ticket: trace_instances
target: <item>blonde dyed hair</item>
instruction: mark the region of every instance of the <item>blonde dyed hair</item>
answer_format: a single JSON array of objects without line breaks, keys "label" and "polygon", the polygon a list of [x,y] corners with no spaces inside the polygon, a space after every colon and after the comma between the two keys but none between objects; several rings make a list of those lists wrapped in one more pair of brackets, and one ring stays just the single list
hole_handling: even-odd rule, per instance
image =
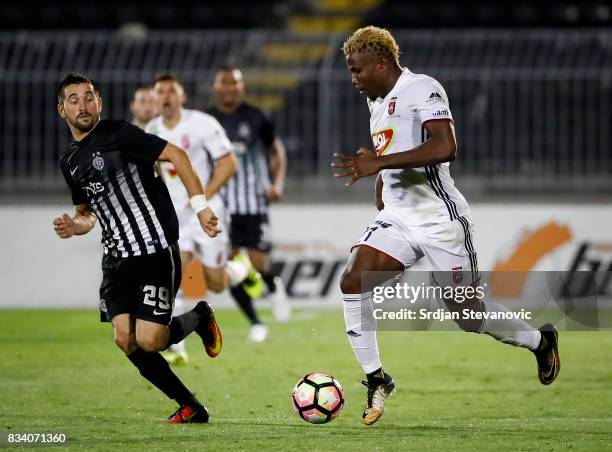
[{"label": "blonde dyed hair", "polygon": [[399,65],[399,56],[400,52],[397,44],[390,32],[386,29],[373,26],[367,26],[357,30],[343,43],[342,50],[345,56],[357,53],[369,53],[376,56],[391,58]]}]

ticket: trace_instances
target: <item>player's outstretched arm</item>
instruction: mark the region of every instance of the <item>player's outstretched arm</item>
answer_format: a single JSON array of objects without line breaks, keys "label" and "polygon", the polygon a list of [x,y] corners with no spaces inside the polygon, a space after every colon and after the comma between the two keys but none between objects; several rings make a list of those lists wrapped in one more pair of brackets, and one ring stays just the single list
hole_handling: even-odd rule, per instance
[{"label": "player's outstretched arm", "polygon": [[210,207],[208,207],[201,182],[198,176],[192,166],[188,155],[185,151],[170,143],[168,143],[164,148],[157,160],[170,161],[173,165],[191,200],[191,205],[197,215],[204,232],[211,237],[215,237],[221,230],[218,226],[218,219]]},{"label": "player's outstretched arm", "polygon": [[451,121],[446,119],[428,121],[423,124],[427,132],[428,139],[420,145],[410,150],[383,156],[378,156],[372,151],[366,148],[360,148],[355,156],[349,156],[342,154],[335,154],[337,161],[331,164],[333,168],[340,168],[340,172],[335,173],[335,177],[348,177],[352,179],[345,184],[349,186],[359,179],[378,173],[381,169],[400,169],[421,167],[451,161],[455,159],[457,148],[454,127]]},{"label": "player's outstretched arm", "polygon": [[237,171],[237,164],[234,152],[230,152],[215,160],[215,164],[213,173],[206,187],[205,193],[207,198],[209,199],[223,187],[227,182]]},{"label": "player's outstretched arm", "polygon": [[65,239],[69,238],[75,235],[82,235],[88,233],[95,226],[96,218],[90,208],[89,204],[74,205],[75,211],[75,215],[72,217],[65,213],[53,220],[53,226],[56,233],[60,238]]}]

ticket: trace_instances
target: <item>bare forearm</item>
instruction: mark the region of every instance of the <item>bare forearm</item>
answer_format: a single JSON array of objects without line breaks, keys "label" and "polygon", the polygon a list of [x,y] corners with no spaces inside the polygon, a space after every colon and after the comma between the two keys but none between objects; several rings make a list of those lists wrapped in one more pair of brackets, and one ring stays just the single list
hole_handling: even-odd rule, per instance
[{"label": "bare forearm", "polygon": [[216,161],[216,165],[213,174],[206,187],[206,197],[210,199],[213,195],[219,191],[221,187],[225,185],[231,177],[233,177],[237,169],[235,155],[231,153],[222,157]]},{"label": "bare forearm", "polygon": [[287,164],[286,152],[283,144],[281,140],[277,138],[274,141],[271,148],[270,159],[270,171],[272,184],[282,187],[284,186],[286,176]]},{"label": "bare forearm", "polygon": [[94,227],[96,223],[96,216],[90,212],[86,214],[82,214],[78,213],[72,218],[74,225],[74,235],[83,235],[91,231]]},{"label": "bare forearm", "polygon": [[188,155],[185,151],[171,144],[167,144],[159,158],[162,161],[169,161],[174,165],[175,170],[186,190],[190,198],[196,195],[203,194],[204,192],[200,179],[194,170]]}]

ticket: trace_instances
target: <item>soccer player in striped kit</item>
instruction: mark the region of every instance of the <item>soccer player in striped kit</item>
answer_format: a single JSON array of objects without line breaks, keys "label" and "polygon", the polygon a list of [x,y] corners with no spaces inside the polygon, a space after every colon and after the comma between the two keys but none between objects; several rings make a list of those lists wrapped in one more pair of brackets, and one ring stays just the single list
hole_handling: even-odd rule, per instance
[{"label": "soccer player in striped kit", "polygon": [[103,256],[102,261],[103,278],[100,290],[100,308],[102,321],[112,321],[116,344],[146,379],[179,405],[178,410],[167,419],[171,424],[208,422],[209,412],[172,371],[159,352],[182,340],[193,331],[199,334],[209,355],[216,356],[220,345],[220,332],[211,308],[206,302],[198,302],[194,310],[172,319],[172,305],[181,280],[181,269],[178,248],[178,222],[167,188],[154,169],[156,160],[172,162],[190,198],[190,204],[202,230],[211,238],[219,234],[218,219],[207,203],[202,185],[185,151],[124,121],[100,120],[102,102],[95,84],[86,76],[74,73],[66,75],[59,85],[57,111],[67,123],[73,138],[67,152],[60,157],[61,169],[72,196],[75,212],[73,216],[64,214],[53,220],[54,230],[60,238],[65,239],[90,232],[98,221],[102,229]]},{"label": "soccer player in striped kit", "polygon": [[[231,231],[232,255],[236,255],[241,248],[246,248],[253,265],[262,276],[272,296],[273,312],[278,321],[287,321],[290,315],[290,309],[282,280],[271,273],[269,255],[271,248],[268,217],[269,204],[280,200],[283,194],[286,171],[286,154],[282,142],[276,135],[273,124],[260,109],[243,101],[245,86],[242,73],[238,68],[227,66],[218,69],[214,81],[213,88],[215,99],[215,105],[207,111],[219,121],[226,131],[235,149],[237,157],[237,173],[228,183],[225,189],[228,209],[231,214]],[[267,328],[260,320],[253,306],[252,298],[257,295],[241,287],[233,287],[231,293],[251,323],[251,329],[248,337],[251,341],[260,342],[267,337]]]},{"label": "soccer player in striped kit", "polygon": [[[331,165],[339,169],[335,177],[349,177],[348,186],[361,178],[377,174],[375,193],[379,214],[353,246],[341,282],[347,335],[366,376],[367,397],[362,422],[370,426],[383,415],[385,399],[395,390],[395,383],[389,374],[383,371],[377,344],[375,328],[362,328],[364,323],[375,326],[370,292],[377,281],[363,287],[362,272],[391,272],[399,274],[426,256],[434,270],[434,274],[443,273],[462,275],[448,279],[454,283],[477,284],[479,279],[476,254],[473,243],[473,226],[467,201],[455,186],[449,171],[449,162],[454,160],[457,148],[452,115],[445,90],[436,80],[426,75],[414,73],[399,65],[399,49],[392,35],[385,29],[370,26],[356,30],[341,47],[355,88],[366,97],[370,113],[370,130],[375,149],[360,148],[355,156],[336,154],[337,160]],[[486,320],[457,322],[464,331],[487,334],[501,342],[529,349],[535,354],[538,367],[538,376],[542,384],[552,384],[560,369],[557,332],[553,325],[547,323],[538,330],[520,319]],[[506,312],[507,308],[496,303],[472,300],[469,308],[477,312],[490,311]],[[450,311],[461,308],[459,301],[445,299],[444,303]]]}]

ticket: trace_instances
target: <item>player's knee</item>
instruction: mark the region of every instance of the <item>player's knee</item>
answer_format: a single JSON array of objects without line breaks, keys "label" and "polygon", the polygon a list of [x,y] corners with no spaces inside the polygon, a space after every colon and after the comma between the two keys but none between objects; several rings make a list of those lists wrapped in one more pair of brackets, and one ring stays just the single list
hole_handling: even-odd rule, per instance
[{"label": "player's knee", "polygon": [[167,340],[165,341],[160,337],[152,335],[146,335],[148,336],[139,337],[137,340],[137,345],[146,352],[152,353],[153,352],[157,352],[163,350],[165,347]]},{"label": "player's knee", "polygon": [[460,329],[466,332],[475,333],[479,333],[482,331],[484,324],[484,319],[460,319],[455,321]]},{"label": "player's knee", "polygon": [[115,332],[115,344],[126,354],[131,352],[135,346],[135,340],[134,336],[127,333],[119,332]]},{"label": "player's knee", "polygon": [[350,270],[344,272],[341,277],[340,286],[342,293],[347,294],[356,294],[362,292],[361,280],[361,276],[359,272],[351,271]]}]

